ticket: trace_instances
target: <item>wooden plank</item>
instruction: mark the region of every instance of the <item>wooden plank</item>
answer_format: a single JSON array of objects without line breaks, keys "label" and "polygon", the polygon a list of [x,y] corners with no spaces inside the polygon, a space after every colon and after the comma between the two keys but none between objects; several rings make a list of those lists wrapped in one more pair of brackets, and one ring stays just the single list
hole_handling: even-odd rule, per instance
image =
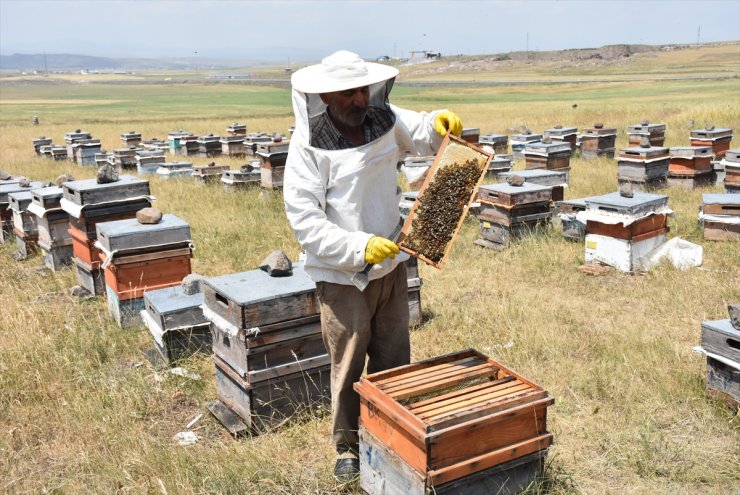
[{"label": "wooden plank", "polygon": [[364,428],[392,450],[412,468],[421,475],[425,474],[427,467],[427,449],[422,439],[421,443],[408,429],[395,427],[398,423],[383,411],[374,407],[374,404],[361,397],[361,402],[359,423],[360,427]]},{"label": "wooden plank", "polygon": [[361,412],[364,407],[369,409],[368,414],[374,415],[382,412],[388,420],[392,421],[396,425],[407,432],[406,434],[422,447],[425,443],[426,439],[425,430],[425,425],[422,421],[396,402],[391,400],[374,387],[366,383],[358,382],[352,385],[357,393],[360,395],[361,405]]},{"label": "wooden plank", "polygon": [[435,365],[447,363],[472,356],[475,356],[482,359],[486,359],[486,356],[471,348],[463,351],[458,351],[437,357],[432,358],[375,373],[366,375],[363,380],[374,383],[379,383],[389,378],[414,372],[418,370],[425,369]]},{"label": "wooden plank", "polygon": [[731,215],[740,216],[740,204],[702,204],[702,210],[704,214],[721,215]]},{"label": "wooden plank", "polygon": [[488,367],[484,360],[477,359],[473,359],[462,363],[458,362],[446,364],[436,369],[428,369],[421,373],[414,373],[412,376],[406,375],[394,381],[378,387],[386,393],[413,385],[414,383],[426,381],[436,378],[439,378],[481,366]]},{"label": "wooden plank", "polygon": [[473,431],[458,430],[454,435],[447,437],[444,442],[430,445],[429,450],[429,469],[433,470],[452,465],[468,459],[530,439],[546,433],[546,408],[540,408],[527,413],[509,417],[506,421],[499,422],[493,427],[484,428]]},{"label": "wooden plank", "polygon": [[552,435],[548,433],[499,449],[481,455],[454,465],[439,469],[430,471],[428,477],[430,484],[434,486],[457,479],[462,478],[468,475],[481,470],[548,448],[552,443]]},{"label": "wooden plank", "polygon": [[429,406],[436,407],[445,404],[448,400],[453,401],[462,396],[469,397],[473,397],[479,391],[483,393],[495,386],[515,380],[515,378],[510,376],[505,377],[492,381],[468,387],[441,395],[436,397],[416,402],[407,408],[414,413],[427,411]]},{"label": "wooden plank", "polygon": [[452,366],[461,365],[472,362],[482,362],[481,358],[477,356],[469,356],[458,360],[441,363],[441,364],[418,368],[401,375],[394,375],[390,377],[378,380],[371,380],[374,385],[383,390],[388,385],[402,381],[408,378],[424,375],[428,373],[436,373],[444,370]]},{"label": "wooden plank", "polygon": [[457,412],[453,411],[449,414],[427,419],[429,428],[434,429],[439,429],[484,417],[494,414],[507,409],[512,409],[520,405],[534,402],[547,397],[547,392],[528,389],[523,389],[518,392],[504,398],[495,398],[489,402],[482,402],[464,411]]},{"label": "wooden plank", "polygon": [[392,398],[396,400],[401,400],[427,393],[440,388],[440,386],[450,387],[464,382],[470,380],[495,376],[496,370],[491,370],[486,364],[479,367],[475,367],[467,371],[446,377],[439,380],[431,381],[427,381],[389,393]]},{"label": "wooden plank", "polygon": [[251,384],[267,380],[274,379],[290,374],[307,371],[316,368],[329,365],[331,364],[331,358],[326,354],[320,356],[308,358],[262,370],[250,371],[247,375],[247,381]]},{"label": "wooden plank", "polygon": [[457,401],[450,402],[448,401],[443,405],[439,407],[431,407],[425,411],[421,412],[415,412],[421,419],[428,420],[451,414],[457,412],[468,411],[477,406],[483,403],[489,403],[498,399],[499,402],[507,399],[518,394],[530,392],[531,388],[527,385],[515,381],[511,381],[493,388],[485,393],[479,394],[472,397],[464,397]]},{"label": "wooden plank", "polygon": [[481,418],[476,418],[460,423],[448,425],[444,424],[445,427],[429,427],[428,443],[433,444],[443,444],[449,437],[457,435],[462,431],[468,433],[479,431],[487,428],[498,423],[504,422],[514,417],[525,415],[533,415],[536,410],[546,410],[546,408],[554,403],[554,399],[547,395],[546,397],[508,409],[503,410]]}]

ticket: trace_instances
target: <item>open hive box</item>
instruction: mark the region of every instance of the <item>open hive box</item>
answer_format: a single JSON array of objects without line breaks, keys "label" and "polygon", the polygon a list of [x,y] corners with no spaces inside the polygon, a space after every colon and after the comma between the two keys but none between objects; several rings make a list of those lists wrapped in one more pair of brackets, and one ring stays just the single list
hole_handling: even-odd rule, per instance
[{"label": "open hive box", "polygon": [[427,486],[437,486],[548,448],[553,438],[546,428],[547,407],[555,401],[544,389],[477,351],[471,349],[369,375],[353,386],[360,396],[360,427],[387,447],[414,471],[424,477]]},{"label": "open hive box", "polygon": [[403,226],[399,248],[437,268],[442,267],[458,233],[470,204],[476,196],[478,188],[483,179],[493,157],[479,148],[448,133],[437,154],[431,169]]}]

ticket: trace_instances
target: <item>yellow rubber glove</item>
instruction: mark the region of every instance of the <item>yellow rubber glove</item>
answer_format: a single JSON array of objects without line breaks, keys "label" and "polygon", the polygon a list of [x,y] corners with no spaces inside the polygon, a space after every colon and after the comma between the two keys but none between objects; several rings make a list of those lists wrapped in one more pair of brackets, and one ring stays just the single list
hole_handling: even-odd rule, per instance
[{"label": "yellow rubber glove", "polygon": [[434,127],[437,133],[444,137],[448,131],[457,137],[462,133],[463,125],[461,120],[455,113],[448,111],[442,111],[434,118]]},{"label": "yellow rubber glove", "polygon": [[372,236],[369,240],[366,246],[365,253],[365,262],[372,264],[376,264],[380,263],[389,257],[392,259],[400,252],[400,250],[396,243],[386,238],[378,236]]}]

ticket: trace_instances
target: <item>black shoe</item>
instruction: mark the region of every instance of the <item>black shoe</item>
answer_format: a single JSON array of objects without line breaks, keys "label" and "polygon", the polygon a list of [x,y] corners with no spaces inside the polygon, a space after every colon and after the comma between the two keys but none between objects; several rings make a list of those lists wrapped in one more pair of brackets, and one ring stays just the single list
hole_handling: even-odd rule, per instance
[{"label": "black shoe", "polygon": [[355,479],[359,476],[359,459],[355,458],[343,458],[341,459],[337,459],[334,471],[334,476],[339,482],[343,483],[351,481]]}]

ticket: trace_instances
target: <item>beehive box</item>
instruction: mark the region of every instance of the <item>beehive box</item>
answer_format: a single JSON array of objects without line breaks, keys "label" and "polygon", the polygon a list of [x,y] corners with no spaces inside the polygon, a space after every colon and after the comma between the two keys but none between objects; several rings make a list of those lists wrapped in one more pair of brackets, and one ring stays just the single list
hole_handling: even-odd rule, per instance
[{"label": "beehive box", "polygon": [[616,136],[616,129],[603,127],[603,124],[596,123],[593,128],[588,128],[584,129],[581,135],[581,141],[580,146],[582,158],[589,159],[604,156],[611,159],[614,155]]},{"label": "beehive box", "polygon": [[296,262],[293,266],[293,275],[289,277],[271,277],[263,270],[254,270],[206,279],[204,287],[205,307],[217,316],[225,320],[226,324],[238,328],[248,329],[316,315],[319,313],[318,303],[315,292],[316,288],[315,283],[304,273],[302,264]]},{"label": "beehive box", "polygon": [[35,215],[28,211],[28,208],[32,202],[33,195],[30,191],[22,191],[8,194],[9,202],[9,209],[11,210],[13,219],[13,227],[24,235],[33,236],[37,236],[38,229]]},{"label": "beehive box", "polygon": [[[104,277],[107,288],[116,293],[118,299],[122,301],[141,298],[145,291],[170,287],[180,284],[185,277],[191,273],[191,262],[192,252],[189,247],[174,247],[166,249],[159,248],[155,251],[141,252],[135,254],[115,255],[110,263],[104,270]],[[103,253],[103,262],[107,260],[107,255]]]},{"label": "beehive box", "polygon": [[230,136],[225,136],[220,139],[221,146],[223,155],[232,156],[237,157],[244,156],[246,152],[244,144],[245,135],[228,135]]},{"label": "beehive box", "polygon": [[666,241],[666,235],[658,235],[649,237],[643,240],[627,240],[587,233],[585,237],[585,263],[598,262],[615,268],[624,272],[635,272],[645,269],[642,260],[652,251]]},{"label": "beehive box", "polygon": [[669,173],[675,176],[688,176],[701,175],[711,172],[712,168],[711,162],[712,158],[712,151],[711,147],[705,146],[699,147],[695,145],[690,147],[672,147],[668,150],[670,154]]},{"label": "beehive box", "polygon": [[112,288],[106,285],[106,295],[107,307],[110,314],[121,328],[131,328],[142,324],[141,316],[141,312],[144,308],[144,302],[143,297],[134,298],[123,300],[119,300],[118,295]]},{"label": "beehive box", "polygon": [[106,251],[124,251],[141,249],[156,246],[165,246],[190,242],[191,236],[190,226],[187,222],[173,214],[164,214],[159,222],[155,224],[141,224],[135,218],[101,223],[96,226],[97,239]]},{"label": "beehive box", "polygon": [[162,179],[181,178],[187,178],[192,176],[193,170],[192,162],[170,162],[168,163],[160,163],[155,173]]},{"label": "beehive box", "polygon": [[495,154],[500,154],[507,153],[508,149],[508,135],[504,134],[496,134],[491,133],[479,137],[478,145],[482,147],[486,145],[491,146],[494,150]]},{"label": "beehive box", "polygon": [[149,181],[132,176],[122,175],[117,182],[102,184],[98,184],[96,179],[88,179],[62,183],[63,198],[77,205],[84,205],[117,201],[150,194]]},{"label": "beehive box", "polygon": [[642,184],[646,187],[661,187],[665,185],[670,159],[668,148],[650,146],[652,147],[633,147],[620,150],[618,157],[618,166],[617,168],[618,180]]},{"label": "beehive box", "polygon": [[135,198],[137,199],[122,200],[111,202],[101,203],[94,205],[86,205],[82,208],[78,209],[67,207],[66,212],[71,213],[69,216],[69,223],[70,227],[76,228],[83,232],[86,232],[89,238],[96,238],[96,227],[98,223],[122,220],[135,218],[137,211],[151,206],[151,201],[147,198]]},{"label": "beehive box", "polygon": [[652,213],[659,209],[667,207],[669,197],[665,195],[652,194],[648,193],[636,193],[630,198],[621,196],[619,192],[614,192],[603,195],[591,197],[586,199],[587,209],[595,211],[610,214],[626,215],[637,216]]},{"label": "beehive box", "polygon": [[732,129],[728,128],[716,128],[713,126],[709,126],[704,129],[690,130],[691,146],[712,146],[712,152],[717,159],[722,159],[730,148],[733,135]]},{"label": "beehive box", "polygon": [[120,138],[123,144],[127,147],[133,147],[137,146],[141,143],[142,137],[140,133],[132,131],[120,134]]},{"label": "beehive box", "polygon": [[210,323],[203,315],[203,293],[186,294],[181,286],[176,286],[155,290],[149,290],[143,293],[145,308],[142,312],[141,316],[153,339],[155,348],[165,363],[170,364],[188,357],[197,352],[211,353],[211,338]]},{"label": "beehive box", "polygon": [[230,124],[227,128],[228,135],[233,136],[245,136],[247,132],[247,126],[243,124],[235,123]]},{"label": "beehive box", "polygon": [[325,366],[297,372],[253,384],[246,382],[215,354],[212,358],[215,365],[217,394],[219,401],[208,404],[209,410],[235,435],[247,432],[263,432],[283,422],[298,412],[307,412],[326,405],[330,400],[330,366]]},{"label": "beehive box", "polygon": [[507,179],[515,175],[520,176],[525,179],[526,183],[538,185],[543,185],[553,187],[558,186],[562,186],[568,183],[568,175],[566,172],[560,171],[537,169],[533,169],[531,170],[521,170],[517,171],[503,172],[498,175],[498,182],[503,183],[507,181]]},{"label": "beehive box", "polygon": [[32,141],[33,143],[34,149],[37,155],[41,155],[41,147],[44,146],[48,146],[52,145],[52,138],[48,138],[44,136],[40,136],[42,137],[37,138]]},{"label": "beehive box", "polygon": [[39,238],[38,245],[42,251],[42,261],[43,265],[53,271],[59,271],[72,263],[72,251],[71,240],[70,244],[66,245],[60,243],[55,246],[48,245]]},{"label": "beehive box", "polygon": [[629,144],[639,146],[643,138],[648,138],[650,145],[657,147],[662,147],[664,143],[666,124],[652,124],[646,120],[639,124],[629,125],[627,129]]},{"label": "beehive box", "polygon": [[547,143],[543,142],[527,144],[524,148],[523,153],[526,161],[524,167],[528,169],[569,170],[570,166],[571,148],[570,143],[564,142]]},{"label": "beehive box", "polygon": [[523,152],[526,145],[531,143],[540,142],[544,136],[541,134],[529,133],[513,134],[511,140],[511,147],[514,158],[519,159],[524,157]]},{"label": "beehive box", "polygon": [[[706,351],[715,355],[735,362],[740,363],[740,330],[733,327],[730,319],[707,321],[701,323],[701,347]],[[737,379],[740,380],[740,375]]]},{"label": "beehive box", "polygon": [[544,450],[552,443],[552,435],[546,430],[547,407],[555,401],[544,389],[488,357],[471,349],[364,376],[354,387],[360,397],[360,425],[424,479],[427,487],[434,488],[520,457]]},{"label": "beehive box", "polygon": [[717,359],[707,356],[707,390],[710,395],[725,402],[731,407],[736,409],[740,409],[740,363],[736,361],[730,361]]},{"label": "beehive box", "polygon": [[555,206],[556,208],[557,216],[560,220],[562,228],[563,237],[568,240],[572,240],[579,241],[584,239],[586,232],[586,223],[577,218],[578,212],[585,211],[586,207],[585,197],[576,199],[566,200],[556,202]]},{"label": "beehive box", "polygon": [[545,204],[550,202],[552,198],[552,188],[548,186],[528,183],[526,181],[520,186],[515,186],[505,183],[480,186],[478,193],[478,200],[483,203],[508,207],[508,209],[520,205]]},{"label": "beehive box", "polygon": [[536,480],[541,477],[544,470],[544,463],[547,453],[547,448],[440,485],[430,486],[426,477],[413,469],[391,449],[385,445],[363,427],[359,427],[360,447],[360,488],[369,495],[395,495],[399,494],[410,495],[513,495],[522,493]]},{"label": "beehive box", "polygon": [[566,127],[560,125],[553,128],[545,130],[544,134],[544,138],[548,138],[553,142],[566,142],[570,144],[571,152],[575,152],[577,147],[577,127]]},{"label": "beehive box", "polygon": [[434,161],[435,156],[407,156],[404,160],[401,166],[401,170],[408,184],[409,188],[417,192],[423,184]]},{"label": "beehive box", "polygon": [[319,315],[314,315],[261,326],[256,329],[238,329],[236,333],[232,329],[223,327],[216,322],[211,321],[211,330],[213,337],[213,352],[237,374],[245,383],[252,384],[306,370],[327,366],[331,363],[322,339],[320,319]]},{"label": "beehive box", "polygon": [[463,140],[472,144],[477,145],[479,141],[480,135],[480,128],[463,128],[461,132],[459,137]]},{"label": "beehive box", "polygon": [[224,190],[227,192],[231,192],[238,189],[247,189],[247,188],[260,185],[261,179],[261,170],[259,166],[255,167],[252,167],[248,170],[241,169],[239,170],[226,170],[221,177],[221,181],[224,185]]},{"label": "beehive box", "polygon": [[106,292],[105,287],[104,270],[101,269],[98,264],[94,267],[75,256],[73,260],[76,272],[78,284],[91,294],[97,296]]},{"label": "beehive box", "polygon": [[670,186],[676,186],[690,189],[694,189],[711,185],[712,179],[712,172],[711,170],[691,175],[680,175],[669,172],[667,179],[667,184]]},{"label": "beehive box", "polygon": [[468,208],[475,197],[492,159],[492,155],[448,133],[437,154],[433,165],[403,226],[399,248],[437,268],[442,268],[461,226]]}]

